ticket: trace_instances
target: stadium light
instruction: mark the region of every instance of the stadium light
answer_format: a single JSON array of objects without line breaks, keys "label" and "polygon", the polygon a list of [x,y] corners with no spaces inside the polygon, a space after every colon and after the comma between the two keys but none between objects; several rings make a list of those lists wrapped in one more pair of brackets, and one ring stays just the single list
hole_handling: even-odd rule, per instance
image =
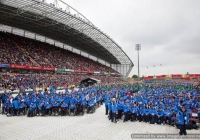
[{"label": "stadium light", "polygon": [[136,44],[135,49],[137,52],[138,50],[138,84],[139,82],[140,77],[139,66],[139,52],[141,49],[141,44]]}]

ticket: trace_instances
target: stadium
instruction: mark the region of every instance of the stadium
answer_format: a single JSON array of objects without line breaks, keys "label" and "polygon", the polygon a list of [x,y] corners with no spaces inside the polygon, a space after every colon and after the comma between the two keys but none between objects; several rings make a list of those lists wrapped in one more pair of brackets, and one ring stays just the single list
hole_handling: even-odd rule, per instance
[{"label": "stadium", "polygon": [[[14,55],[10,62],[9,60],[6,61],[2,60],[2,64],[1,67],[5,67],[14,68],[13,72],[17,72],[20,68],[25,73],[32,71],[37,71],[37,73],[43,73],[46,71],[56,73],[54,72],[61,73],[83,74],[82,79],[90,77],[85,74],[96,75],[111,75],[110,82],[112,82],[113,77],[127,77],[133,67],[133,63],[130,59],[117,43],[96,27],[79,13],[76,15],[58,8],[53,4],[48,4],[41,1],[20,1],[8,2],[6,1],[1,3],[3,16],[1,16],[1,30],[7,33],[6,35],[2,32],[2,36],[6,37],[15,38],[16,41],[11,42],[16,45],[16,51],[20,50],[19,54]],[[13,60],[17,58],[22,52],[23,54],[26,49],[26,53],[22,58],[18,58],[17,62]],[[32,42],[32,46],[25,47],[26,42]],[[25,44],[20,44],[17,40],[23,40]],[[70,62],[69,58],[72,58],[76,60]],[[49,54],[52,58],[47,58]],[[11,54],[3,54],[7,56]],[[65,60],[68,62],[60,62]],[[33,53],[34,50],[37,53]]]},{"label": "stadium", "polygon": [[[84,139],[110,139],[142,139],[133,134],[143,134],[147,136],[150,134],[160,135],[158,134],[186,135],[186,124],[190,130],[187,134],[195,134],[199,133],[198,127],[200,118],[200,89],[199,84],[200,74],[189,74],[183,75],[179,74],[150,76],[143,77],[143,79],[130,83],[127,80],[134,66],[133,62],[126,52],[112,38],[97,27],[88,19],[74,8],[62,0],[54,0],[54,3],[47,3],[46,0],[0,0],[0,106],[0,139],[65,139],[75,140]],[[186,108],[186,114],[181,111]],[[64,9],[59,6],[61,3]],[[181,117],[186,118],[184,121]]]}]

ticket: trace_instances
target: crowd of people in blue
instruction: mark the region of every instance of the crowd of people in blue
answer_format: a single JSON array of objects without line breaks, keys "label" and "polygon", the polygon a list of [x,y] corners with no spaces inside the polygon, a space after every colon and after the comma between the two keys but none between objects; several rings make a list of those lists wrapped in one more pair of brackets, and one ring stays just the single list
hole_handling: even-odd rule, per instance
[{"label": "crowd of people in blue", "polygon": [[[158,124],[162,125],[166,124],[178,127],[180,130],[180,135],[186,135],[186,128],[191,129],[199,129],[195,122],[200,120],[200,90],[194,88],[192,84],[183,83],[185,84],[173,85],[169,84],[159,85],[143,85],[140,90],[136,93],[132,93],[133,90],[127,89],[129,90],[119,90],[118,88],[114,88],[107,92],[104,97],[106,110],[106,115],[108,115],[108,119],[112,122],[117,123],[121,119],[124,114],[123,122],[131,121],[132,122],[136,121],[148,123],[153,124]],[[189,123],[192,117],[196,118],[196,121],[192,121]]]},{"label": "crowd of people in blue", "polygon": [[89,87],[91,88],[81,88],[77,91],[70,91],[66,90],[66,92],[60,93],[46,91],[44,92],[32,92],[28,94],[24,93],[20,93],[14,98],[10,93],[1,95],[0,98],[3,104],[2,108],[2,112],[10,116],[11,114],[15,116],[23,114],[28,116],[41,115],[41,116],[48,115],[67,115],[65,114],[73,115],[84,114],[85,108],[87,113],[94,112],[96,107],[105,103],[105,113],[110,121],[116,123],[123,119],[123,122],[131,121],[132,122],[136,121],[154,124],[166,125],[166,124],[178,127],[180,130],[180,135],[186,135],[186,128],[188,128],[191,123],[190,128],[199,129],[195,122],[189,123],[192,118],[196,118],[198,122],[200,118],[200,90],[195,88],[191,85],[185,84],[174,85],[166,84],[160,84],[156,85],[150,84],[144,84],[139,86],[137,85],[129,85],[123,86],[115,85],[105,88]]},{"label": "crowd of people in blue", "polygon": [[103,104],[103,102],[102,93],[98,92],[97,88],[92,88],[88,89],[83,89],[85,90],[79,89],[78,91],[72,90],[69,92],[67,89],[66,92],[60,92],[58,93],[49,91],[41,92],[32,92],[28,94],[26,93],[20,93],[15,97],[13,97],[10,93],[4,94],[1,95],[0,98],[3,104],[2,107],[2,114],[7,114],[7,116],[12,116],[27,115],[28,117],[38,115],[42,116],[47,115],[76,115],[80,114],[84,115],[85,110],[85,108],[87,113],[94,112],[97,107]]}]

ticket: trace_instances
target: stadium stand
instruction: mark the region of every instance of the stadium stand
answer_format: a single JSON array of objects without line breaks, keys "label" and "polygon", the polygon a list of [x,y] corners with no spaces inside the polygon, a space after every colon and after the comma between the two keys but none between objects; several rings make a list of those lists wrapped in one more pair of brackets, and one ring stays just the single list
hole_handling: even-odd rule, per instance
[{"label": "stadium stand", "polygon": [[[0,64],[16,64],[22,66],[27,66],[53,68],[59,68],[79,70],[98,71],[111,72],[118,73],[111,68],[89,59],[79,55],[63,49],[54,46],[49,44],[40,42],[8,33],[0,32]],[[100,75],[82,74],[56,74],[55,72],[39,71],[27,71],[26,75],[19,71],[15,71],[15,69],[10,70],[6,69],[2,69],[2,73],[0,78],[1,82],[0,87],[2,89],[8,89],[12,88],[17,89],[20,87],[26,89],[38,87],[42,87],[44,85],[53,85],[57,87],[65,87],[71,85],[78,85],[80,82],[82,80],[89,77],[95,78],[101,80],[101,84],[117,83],[125,81],[119,77],[107,76]]]},{"label": "stadium stand", "polygon": [[45,85],[50,86],[60,87],[64,87],[62,88],[68,87],[72,85],[79,85],[81,80],[85,79],[89,77],[95,78],[101,80],[101,84],[103,85],[113,83],[120,83],[125,82],[122,78],[118,77],[113,77],[109,76],[105,77],[106,76],[88,75],[80,75],[70,74],[66,75],[60,74],[35,74],[20,74],[13,73],[9,74],[2,74],[0,79],[1,79],[0,89],[19,89],[20,87],[24,89],[34,89],[37,87],[42,87]]},{"label": "stadium stand", "polygon": [[44,43],[26,38],[11,34],[2,32],[0,34],[1,45],[0,52],[1,50],[0,58],[0,62],[4,64],[10,63],[15,64],[28,65],[35,66],[48,67],[63,68],[81,70],[105,71],[112,72],[117,72],[111,68],[103,65],[99,63],[84,57],[66,50]]}]

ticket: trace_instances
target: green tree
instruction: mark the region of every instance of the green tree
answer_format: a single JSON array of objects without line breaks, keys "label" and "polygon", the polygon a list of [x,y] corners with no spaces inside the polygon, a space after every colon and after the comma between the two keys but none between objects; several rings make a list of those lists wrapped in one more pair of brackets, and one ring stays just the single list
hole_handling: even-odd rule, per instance
[{"label": "green tree", "polygon": [[133,75],[132,78],[135,79],[139,77],[137,75]]}]

